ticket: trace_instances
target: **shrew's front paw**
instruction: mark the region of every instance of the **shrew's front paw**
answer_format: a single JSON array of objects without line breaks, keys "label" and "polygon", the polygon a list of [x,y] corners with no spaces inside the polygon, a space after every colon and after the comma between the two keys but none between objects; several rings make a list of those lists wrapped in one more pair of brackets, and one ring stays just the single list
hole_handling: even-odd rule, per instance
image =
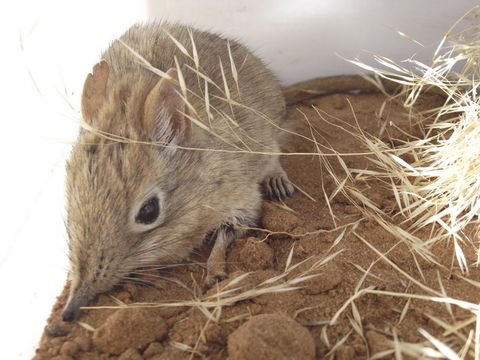
[{"label": "shrew's front paw", "polygon": [[265,195],[266,198],[272,200],[281,199],[285,198],[290,197],[294,194],[294,187],[288,178],[288,177],[284,171],[266,177],[263,183]]}]

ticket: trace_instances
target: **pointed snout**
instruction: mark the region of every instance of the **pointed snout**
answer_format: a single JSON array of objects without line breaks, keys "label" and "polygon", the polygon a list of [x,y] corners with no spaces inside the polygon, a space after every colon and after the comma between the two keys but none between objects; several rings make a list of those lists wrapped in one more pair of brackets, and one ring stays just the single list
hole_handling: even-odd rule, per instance
[{"label": "pointed snout", "polygon": [[65,307],[62,312],[61,317],[62,315],[62,320],[67,322],[71,322],[77,319],[79,314],[80,314],[80,308],[81,306],[71,303],[70,303],[65,306]]},{"label": "pointed snout", "polygon": [[92,293],[82,288],[72,288],[69,297],[65,306],[61,314],[62,320],[67,322],[71,322],[77,319],[81,311],[81,307],[86,305],[93,297]]}]

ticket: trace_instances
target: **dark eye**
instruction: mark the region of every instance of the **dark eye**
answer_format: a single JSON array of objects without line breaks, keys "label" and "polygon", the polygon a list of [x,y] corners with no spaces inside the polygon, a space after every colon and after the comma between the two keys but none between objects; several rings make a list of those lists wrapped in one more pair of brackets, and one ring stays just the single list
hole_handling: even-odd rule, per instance
[{"label": "dark eye", "polygon": [[158,218],[159,214],[159,201],[157,197],[152,197],[143,204],[134,220],[138,223],[149,224],[154,222]]}]

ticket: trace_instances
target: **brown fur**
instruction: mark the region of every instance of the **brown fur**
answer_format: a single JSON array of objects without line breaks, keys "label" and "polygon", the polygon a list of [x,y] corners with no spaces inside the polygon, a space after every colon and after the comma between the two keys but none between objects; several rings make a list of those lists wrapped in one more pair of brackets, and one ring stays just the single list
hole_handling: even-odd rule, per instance
[{"label": "brown fur", "polygon": [[[279,181],[289,196],[293,189],[275,156],[244,153],[166,149],[161,146],[127,143],[110,140],[83,129],[67,163],[67,226],[69,238],[71,293],[63,318],[70,320],[77,315],[78,308],[98,293],[107,291],[138,267],[176,262],[188,256],[209,232],[228,222],[250,224],[256,220],[261,199],[260,184],[265,181],[266,191],[282,196],[276,187]],[[99,131],[136,140],[149,141],[192,148],[205,148],[232,151],[241,149],[264,152],[278,152],[278,130],[253,111],[231,105],[215,96],[226,97],[214,85],[208,84],[212,118],[208,119],[204,98],[205,81],[186,66],[196,67],[194,62],[183,54],[168,36],[165,29],[192,53],[192,46],[188,29],[178,25],[149,24],[132,26],[120,39],[157,68],[165,72],[175,67],[176,57],[188,89],[187,99],[196,111],[199,120],[208,126],[225,141],[202,129],[180,114],[178,101],[171,100],[172,89],[165,88],[167,82],[140,65],[138,59],[117,40],[101,55],[108,65],[106,93],[102,94],[103,87],[95,81],[95,73],[87,77],[82,105],[85,122]],[[232,99],[263,114],[279,126],[284,122],[285,104],[278,82],[257,57],[235,41],[229,41],[238,73],[240,94],[233,79],[226,40],[214,34],[192,30],[200,61],[200,69],[223,90],[224,84],[220,68],[221,61]],[[144,200],[145,194],[154,186],[165,194],[161,225],[145,232],[133,231],[132,210]],[[158,119],[155,127],[155,109],[171,115]],[[238,128],[221,114],[228,114],[239,124]],[[186,106],[184,114],[195,115]],[[98,82],[106,80],[101,72]]]}]

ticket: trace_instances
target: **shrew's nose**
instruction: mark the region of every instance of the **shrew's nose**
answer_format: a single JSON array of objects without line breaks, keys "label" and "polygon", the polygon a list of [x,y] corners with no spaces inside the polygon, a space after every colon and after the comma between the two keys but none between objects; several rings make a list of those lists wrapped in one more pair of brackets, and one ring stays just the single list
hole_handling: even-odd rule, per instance
[{"label": "shrew's nose", "polygon": [[84,288],[75,288],[71,293],[63,310],[61,314],[63,321],[71,322],[77,319],[81,311],[81,307],[87,304],[92,297]]},{"label": "shrew's nose", "polygon": [[67,305],[62,312],[61,316],[63,321],[70,322],[74,321],[78,316],[80,312],[80,308],[79,306],[75,306],[75,304],[69,303],[71,304],[67,304]]}]

